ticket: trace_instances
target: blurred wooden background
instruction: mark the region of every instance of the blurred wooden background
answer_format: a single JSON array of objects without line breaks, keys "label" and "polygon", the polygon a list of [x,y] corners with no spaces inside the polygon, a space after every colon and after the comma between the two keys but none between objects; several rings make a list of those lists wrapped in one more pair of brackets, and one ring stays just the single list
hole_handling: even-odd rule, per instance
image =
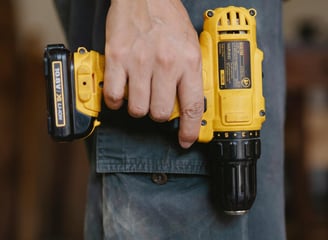
[{"label": "blurred wooden background", "polygon": [[1,111],[0,126],[1,137],[0,142],[0,239],[9,240],[13,239],[22,240],[53,239],[82,239],[82,231],[88,169],[88,163],[82,142],[70,144],[57,144],[52,141],[47,134],[45,99],[45,89],[43,71],[42,53],[38,36],[32,34],[27,38],[23,40],[24,46],[17,47],[18,38],[15,34],[15,26],[14,9],[11,1],[0,1],[0,29],[1,33],[0,44],[0,107]]},{"label": "blurred wooden background", "polygon": [[[1,112],[0,129],[0,239],[13,240],[51,240],[55,239],[68,240],[82,239],[83,221],[88,173],[88,163],[83,143],[79,142],[68,144],[55,144],[47,134],[42,54],[43,43],[38,33],[32,31],[24,36],[17,34],[17,13],[12,0],[0,1],[0,108]],[[328,23],[315,18],[301,21],[298,29],[289,32],[288,38],[293,39],[299,34],[297,41],[288,42],[286,54],[288,83],[286,131],[286,206],[287,228],[289,240],[328,240],[328,189],[327,185],[328,167],[327,155],[328,133],[328,96],[327,92],[328,74],[328,39],[327,31],[322,31]],[[289,1],[285,3],[288,11],[285,15],[290,17],[301,9],[291,6],[294,1]]]}]

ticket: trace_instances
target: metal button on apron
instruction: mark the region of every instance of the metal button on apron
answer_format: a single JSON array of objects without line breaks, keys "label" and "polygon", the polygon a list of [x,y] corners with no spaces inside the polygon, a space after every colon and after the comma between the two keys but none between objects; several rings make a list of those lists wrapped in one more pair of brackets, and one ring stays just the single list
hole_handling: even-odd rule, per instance
[{"label": "metal button on apron", "polygon": [[159,185],[163,185],[163,184],[167,183],[168,178],[167,174],[163,173],[153,173],[151,176],[153,182]]}]

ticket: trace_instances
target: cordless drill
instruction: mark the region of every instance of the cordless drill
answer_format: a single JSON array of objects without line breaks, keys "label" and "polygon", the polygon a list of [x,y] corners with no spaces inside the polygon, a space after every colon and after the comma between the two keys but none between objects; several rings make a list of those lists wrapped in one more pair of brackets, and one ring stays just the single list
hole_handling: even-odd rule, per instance
[{"label": "cordless drill", "polygon": [[[265,102],[262,92],[262,70],[263,52],[257,47],[256,36],[256,10],[232,6],[213,10],[207,10],[204,14],[204,21],[203,30],[200,36],[200,42],[202,57],[202,67],[205,110],[203,116],[198,141],[209,144],[209,159],[213,190],[217,194],[223,210],[229,215],[242,215],[250,209],[256,197],[256,163],[261,153],[260,129],[265,119]],[[68,141],[88,137],[100,123],[97,119],[98,115],[101,110],[101,104],[104,63],[104,56],[94,51],[89,51],[82,46],[73,54],[61,44],[46,46],[44,57],[45,75],[47,84],[48,132],[56,141]],[[179,105],[177,100],[170,120],[179,118]]]}]

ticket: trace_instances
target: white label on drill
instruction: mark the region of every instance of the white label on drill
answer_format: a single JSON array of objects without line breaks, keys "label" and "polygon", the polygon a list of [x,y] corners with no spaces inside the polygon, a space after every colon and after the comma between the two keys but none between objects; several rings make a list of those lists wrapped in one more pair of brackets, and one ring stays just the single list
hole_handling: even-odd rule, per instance
[{"label": "white label on drill", "polygon": [[64,99],[63,84],[62,63],[61,61],[54,61],[52,62],[53,82],[54,100],[55,116],[56,127],[64,127],[66,124],[65,110]]},{"label": "white label on drill", "polygon": [[220,89],[234,89],[251,88],[250,63],[250,45],[248,41],[230,41],[228,42],[220,42],[218,45],[219,65],[219,69]]}]

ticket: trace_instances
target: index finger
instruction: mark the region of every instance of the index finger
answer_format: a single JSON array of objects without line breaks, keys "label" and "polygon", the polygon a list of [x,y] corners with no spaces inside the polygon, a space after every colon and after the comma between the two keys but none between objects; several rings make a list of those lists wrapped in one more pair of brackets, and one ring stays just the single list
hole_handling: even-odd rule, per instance
[{"label": "index finger", "polygon": [[202,116],[204,109],[204,101],[202,79],[201,68],[195,72],[189,71],[185,73],[178,87],[178,95],[180,107],[180,114],[179,137],[179,142],[182,148],[188,148],[196,141],[198,137],[201,124]]}]

